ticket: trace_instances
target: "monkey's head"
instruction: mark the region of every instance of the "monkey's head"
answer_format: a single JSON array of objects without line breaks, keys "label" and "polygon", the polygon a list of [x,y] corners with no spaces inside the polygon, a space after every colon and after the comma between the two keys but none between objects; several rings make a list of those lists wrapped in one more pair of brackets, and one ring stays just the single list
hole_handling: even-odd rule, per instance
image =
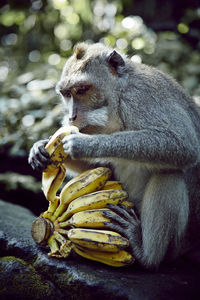
[{"label": "monkey's head", "polygon": [[125,70],[126,66],[125,62],[126,58],[121,55],[114,50],[107,47],[102,44],[96,44],[90,45],[85,43],[81,43],[76,46],[74,53],[67,61],[63,69],[60,81],[58,83],[56,89],[61,96],[64,108],[65,117],[64,115],[63,125],[74,125],[78,127],[81,132],[92,134],[99,133],[109,133],[117,131],[122,127],[118,113],[118,108],[122,91],[125,87],[125,81],[126,74]]}]

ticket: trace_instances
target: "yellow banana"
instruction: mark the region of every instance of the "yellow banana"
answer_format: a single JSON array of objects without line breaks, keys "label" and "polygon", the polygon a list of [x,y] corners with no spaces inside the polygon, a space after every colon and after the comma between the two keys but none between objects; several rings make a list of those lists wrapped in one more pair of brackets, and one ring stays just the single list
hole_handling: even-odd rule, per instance
[{"label": "yellow banana", "polygon": [[74,244],[73,250],[79,255],[85,258],[103,263],[111,266],[118,267],[125,266],[129,265],[133,263],[135,259],[134,258],[131,254],[124,250],[121,250],[115,253],[104,252],[100,251],[96,251],[88,249],[75,245]]},{"label": "yellow banana", "polygon": [[101,188],[101,190],[116,189],[123,189],[123,188],[120,182],[118,181],[107,181],[105,185]]},{"label": "yellow banana", "polygon": [[54,169],[58,167],[63,163],[67,156],[68,155],[64,152],[62,144],[62,139],[67,135],[71,134],[72,131],[76,131],[77,132],[79,131],[77,127],[73,126],[63,126],[54,133],[45,147],[46,151],[48,152],[50,156],[51,162],[47,167],[45,171],[46,172],[47,172]]},{"label": "yellow banana", "polygon": [[90,249],[101,251],[110,252],[116,252],[129,246],[129,241],[118,233],[113,231],[105,230],[84,229],[80,228],[73,228],[75,229],[70,229],[68,232],[68,238],[75,244],[85,248]]},{"label": "yellow banana", "polygon": [[[105,228],[105,222],[110,222],[109,218],[103,216],[103,211],[109,211],[114,214],[116,214],[106,207],[108,203],[115,204],[123,204],[132,207],[132,203],[126,201],[128,194],[122,189],[122,185],[117,181],[108,181],[111,174],[110,169],[101,167],[86,171],[74,178],[65,185],[58,197],[57,193],[65,177],[66,170],[63,164],[67,156],[63,149],[62,143],[62,139],[73,131],[78,132],[78,128],[74,126],[69,127],[62,127],[53,135],[45,147],[50,156],[51,162],[42,175],[42,189],[49,203],[48,210],[41,215],[32,227],[32,235],[36,242],[41,244],[48,243],[51,251],[47,256],[62,257],[68,257],[72,249],[81,256],[113,266],[122,266],[130,264],[134,260],[129,252],[122,250],[129,246],[129,241],[116,232],[107,230],[99,230],[94,228]],[[78,227],[73,229],[65,230],[73,226]]]},{"label": "yellow banana", "polygon": [[123,190],[118,190],[112,189],[114,190],[103,190],[85,195],[78,198],[72,201],[69,205],[67,209],[58,219],[59,222],[62,222],[66,220],[72,215],[75,213],[86,210],[93,209],[105,208],[108,203],[112,204],[116,204],[123,203],[123,199],[124,201],[128,196],[127,192]]},{"label": "yellow banana", "polygon": [[70,227],[71,226],[87,228],[101,228],[105,227],[104,222],[108,222],[111,220],[108,218],[103,216],[103,212],[105,211],[109,211],[109,212],[114,214],[111,210],[104,208],[105,209],[100,209],[86,210],[79,212],[75,213],[70,219],[64,222],[60,223],[59,222],[59,227],[62,228]]},{"label": "yellow banana", "polygon": [[110,176],[111,172],[109,168],[100,167],[90,170],[88,170],[82,173],[71,180],[64,186],[60,194],[60,204],[55,212],[53,216],[54,220],[65,211],[69,203],[75,199],[81,196],[101,189],[104,185]]}]

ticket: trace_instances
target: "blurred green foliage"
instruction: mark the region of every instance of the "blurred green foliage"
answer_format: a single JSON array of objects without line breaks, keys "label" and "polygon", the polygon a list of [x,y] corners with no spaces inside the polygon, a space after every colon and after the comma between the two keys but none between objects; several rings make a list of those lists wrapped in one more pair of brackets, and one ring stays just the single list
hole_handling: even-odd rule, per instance
[{"label": "blurred green foliage", "polygon": [[[132,1],[84,0],[31,0],[22,7],[6,4],[0,8],[0,30],[1,34],[0,55],[0,85],[1,89],[0,104],[0,153],[7,151],[7,155],[18,156],[26,156],[32,144],[38,139],[48,137],[58,128],[62,115],[59,99],[55,93],[54,88],[66,59],[72,53],[74,44],[83,40],[90,42],[101,42],[116,48],[130,56],[133,61],[140,63],[142,62],[156,66],[162,70],[171,74],[192,94],[200,95],[200,88],[198,84],[200,72],[200,56],[198,50],[193,48],[183,37],[190,31],[190,22],[200,18],[200,9],[188,9],[181,21],[176,24],[176,30],[155,32],[144,24],[143,19],[139,16],[124,14],[124,5]],[[134,0],[132,5],[134,10]]]}]

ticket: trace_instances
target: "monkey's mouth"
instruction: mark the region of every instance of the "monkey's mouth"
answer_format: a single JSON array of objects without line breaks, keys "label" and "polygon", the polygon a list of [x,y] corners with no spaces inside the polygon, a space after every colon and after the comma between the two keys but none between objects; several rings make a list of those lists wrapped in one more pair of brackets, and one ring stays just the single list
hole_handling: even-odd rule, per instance
[{"label": "monkey's mouth", "polygon": [[101,126],[87,125],[81,128],[79,128],[79,130],[81,133],[90,134],[97,134],[102,133],[102,128]]}]

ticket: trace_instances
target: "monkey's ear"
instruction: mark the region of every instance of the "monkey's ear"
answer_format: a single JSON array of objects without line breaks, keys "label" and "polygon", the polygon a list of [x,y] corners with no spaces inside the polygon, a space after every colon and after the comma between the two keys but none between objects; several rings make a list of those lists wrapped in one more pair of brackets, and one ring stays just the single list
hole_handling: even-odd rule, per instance
[{"label": "monkey's ear", "polygon": [[84,43],[80,43],[76,45],[75,48],[75,55],[77,59],[79,59],[83,58],[84,54],[85,56],[86,48],[86,44]]},{"label": "monkey's ear", "polygon": [[116,69],[116,71],[119,66],[124,66],[125,64],[125,63],[122,57],[119,53],[114,50],[113,51],[108,57],[107,60],[110,66]]}]

